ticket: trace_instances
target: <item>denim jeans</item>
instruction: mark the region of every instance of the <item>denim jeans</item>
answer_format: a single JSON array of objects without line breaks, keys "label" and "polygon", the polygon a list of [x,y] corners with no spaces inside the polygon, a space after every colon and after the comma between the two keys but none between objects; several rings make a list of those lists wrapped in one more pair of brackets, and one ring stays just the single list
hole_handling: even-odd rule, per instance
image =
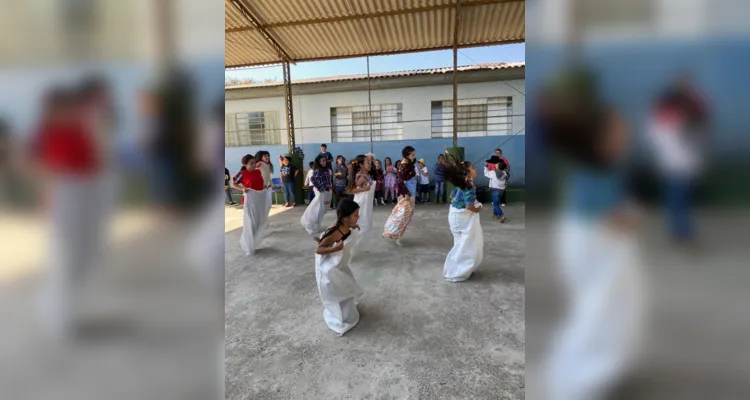
[{"label": "denim jeans", "polygon": [[675,239],[684,240],[692,239],[694,235],[691,211],[693,184],[692,180],[688,178],[673,177],[668,179],[665,184],[665,200],[667,219],[670,232]]},{"label": "denim jeans", "polygon": [[285,198],[286,202],[291,204],[296,202],[295,201],[295,197],[294,192],[295,191],[294,182],[284,182],[283,185]]},{"label": "denim jeans", "polygon": [[493,215],[498,216],[496,217],[501,217],[504,215],[502,210],[500,207],[500,202],[504,192],[504,190],[491,189],[491,193],[493,206]]},{"label": "denim jeans", "polygon": [[231,193],[231,188],[227,187],[225,190],[225,192],[227,199],[228,203],[230,203],[230,204],[234,202]]},{"label": "denim jeans", "polygon": [[436,201],[439,201],[444,200],[445,192],[445,181],[436,181],[435,184],[435,197]]}]

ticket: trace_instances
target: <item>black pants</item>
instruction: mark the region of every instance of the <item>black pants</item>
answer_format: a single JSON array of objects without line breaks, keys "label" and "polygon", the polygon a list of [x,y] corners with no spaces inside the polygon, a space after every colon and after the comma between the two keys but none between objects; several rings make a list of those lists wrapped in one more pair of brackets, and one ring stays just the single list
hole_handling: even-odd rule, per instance
[{"label": "black pants", "polygon": [[501,198],[500,201],[501,204],[506,204],[506,191],[504,190]]}]

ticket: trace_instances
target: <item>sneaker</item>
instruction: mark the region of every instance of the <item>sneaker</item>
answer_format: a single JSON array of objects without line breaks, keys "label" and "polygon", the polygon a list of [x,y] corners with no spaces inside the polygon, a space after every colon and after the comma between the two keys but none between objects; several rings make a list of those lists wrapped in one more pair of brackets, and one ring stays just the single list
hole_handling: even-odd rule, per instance
[{"label": "sneaker", "polygon": [[504,207],[507,205],[504,203],[502,203],[501,206]]},{"label": "sneaker", "polygon": [[284,204],[284,207],[289,207],[290,205],[288,202]]},{"label": "sneaker", "polygon": [[504,215],[499,218],[500,222],[500,223],[504,223],[506,219],[505,215]]},{"label": "sneaker", "polygon": [[493,214],[492,217],[492,219],[498,219],[498,216]]}]

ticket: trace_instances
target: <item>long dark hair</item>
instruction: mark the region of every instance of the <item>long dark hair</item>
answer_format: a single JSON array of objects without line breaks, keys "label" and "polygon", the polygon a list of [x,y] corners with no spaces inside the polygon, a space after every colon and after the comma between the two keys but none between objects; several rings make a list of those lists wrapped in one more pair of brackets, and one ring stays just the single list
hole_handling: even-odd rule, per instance
[{"label": "long dark hair", "polygon": [[413,152],[415,152],[415,149],[411,146],[407,146],[402,149],[402,157],[405,159],[409,159],[408,156]]},{"label": "long dark hair", "polygon": [[353,200],[348,198],[343,198],[339,203],[336,211],[337,219],[335,225],[327,229],[318,241],[318,243],[322,242],[325,238],[331,235],[343,225],[343,219],[352,215],[359,209],[359,205]]},{"label": "long dark hair", "polygon": [[415,152],[415,149],[411,146],[407,146],[403,148],[402,153],[403,160],[407,160],[409,168],[413,168],[414,164],[414,161],[409,158],[409,155],[413,152]]},{"label": "long dark hair", "polygon": [[320,161],[325,158],[325,156],[319,155],[315,157],[314,164],[314,169],[317,170],[327,169],[327,167],[325,168],[321,165]]},{"label": "long dark hair", "polygon": [[389,157],[385,157],[383,167],[386,168],[388,164],[388,162],[390,162],[392,167],[394,165],[391,158]]},{"label": "long dark hair", "polygon": [[365,161],[366,155],[357,155],[349,164],[349,179],[348,188],[354,188],[356,183],[357,175],[361,169]]},{"label": "long dark hair", "polygon": [[270,154],[268,151],[262,150],[256,153],[255,157],[256,161],[262,161],[263,157],[263,156],[268,155],[269,157],[269,163],[270,171],[274,173],[274,168],[273,164],[270,159]]},{"label": "long dark hair", "polygon": [[256,159],[257,161],[257,156],[255,156],[255,157],[250,154],[246,154],[246,155],[242,157],[241,162],[244,169],[245,167],[245,165],[252,159]]},{"label": "long dark hair", "polygon": [[473,187],[473,184],[466,180],[473,166],[472,163],[467,161],[461,162],[454,155],[450,155],[454,162],[449,162],[445,167],[445,177],[451,184],[464,190]]}]

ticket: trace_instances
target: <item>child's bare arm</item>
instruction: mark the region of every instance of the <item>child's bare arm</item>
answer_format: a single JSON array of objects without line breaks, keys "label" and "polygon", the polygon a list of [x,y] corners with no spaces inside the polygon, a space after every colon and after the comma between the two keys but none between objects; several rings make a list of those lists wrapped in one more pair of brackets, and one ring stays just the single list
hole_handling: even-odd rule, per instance
[{"label": "child's bare arm", "polygon": [[[341,241],[341,234],[337,231],[322,240],[319,244],[316,250],[316,254],[324,255],[333,253],[339,251],[343,249],[343,241]],[[336,241],[340,242],[336,246],[333,245]]]}]

